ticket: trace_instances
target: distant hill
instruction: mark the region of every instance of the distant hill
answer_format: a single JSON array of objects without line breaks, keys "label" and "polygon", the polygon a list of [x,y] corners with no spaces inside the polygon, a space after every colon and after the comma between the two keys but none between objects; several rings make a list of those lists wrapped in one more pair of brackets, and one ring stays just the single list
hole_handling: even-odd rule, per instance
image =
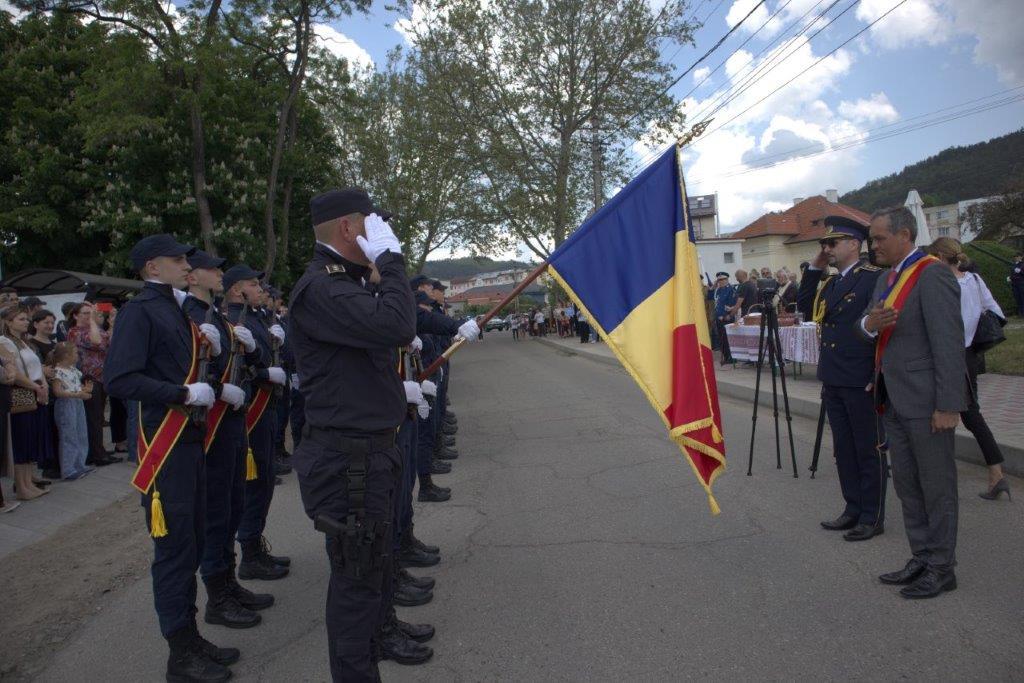
[{"label": "distant hill", "polygon": [[433,278],[447,280],[475,275],[481,273],[521,268],[532,269],[536,264],[513,260],[496,261],[488,257],[464,257],[462,258],[435,260],[427,261],[424,265],[422,273]]},{"label": "distant hill", "polygon": [[989,196],[1002,192],[1011,179],[1024,177],[1024,128],[1016,132],[984,142],[962,147],[951,147],[933,156],[904,168],[901,172],[871,181],[859,189],[841,196],[840,202],[868,212],[884,207],[902,204],[911,188],[919,191],[926,206],[948,204],[963,200]]}]

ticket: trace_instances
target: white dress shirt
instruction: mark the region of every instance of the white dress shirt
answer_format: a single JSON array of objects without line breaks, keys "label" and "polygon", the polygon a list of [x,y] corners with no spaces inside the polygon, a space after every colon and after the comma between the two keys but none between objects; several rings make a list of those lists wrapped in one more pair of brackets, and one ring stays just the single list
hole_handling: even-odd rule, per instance
[{"label": "white dress shirt", "polygon": [[980,318],[984,311],[990,310],[1005,319],[1001,308],[980,276],[974,273],[957,273],[958,280],[961,292],[960,296],[961,310],[964,326],[965,347],[970,347],[975,336]]}]

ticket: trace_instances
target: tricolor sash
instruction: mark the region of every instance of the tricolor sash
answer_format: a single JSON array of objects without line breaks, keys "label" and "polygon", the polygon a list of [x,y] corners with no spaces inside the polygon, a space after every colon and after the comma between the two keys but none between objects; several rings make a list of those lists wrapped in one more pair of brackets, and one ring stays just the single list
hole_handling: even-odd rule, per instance
[{"label": "tricolor sash", "polygon": [[[904,266],[894,284],[881,294],[885,307],[901,311],[912,290],[927,267],[939,262],[937,258],[933,256],[921,254],[911,262]],[[881,361],[885,350],[895,328],[895,324],[886,328],[879,333],[875,357],[876,370],[881,369]]]},{"label": "tricolor sash", "polygon": [[[221,400],[217,400],[214,405],[209,411],[207,416],[206,433],[204,439],[204,452],[208,452],[215,438],[217,430],[223,418],[229,407],[228,404]],[[220,379],[221,384],[227,383],[231,375],[235,358],[234,352],[231,352],[224,371]],[[234,335],[233,326],[226,325],[228,332],[228,349],[234,349]]]},{"label": "tricolor sash", "polygon": [[[142,424],[141,409],[139,414],[138,445],[139,463],[131,482],[133,486],[143,494],[148,493],[160,470],[179,439],[190,418],[183,406],[170,406],[151,440],[147,440]],[[189,322],[192,342],[192,358],[189,371],[183,384],[191,384],[197,381],[201,335],[198,326],[193,322]]]},{"label": "tricolor sash", "polygon": [[271,394],[271,390],[261,386],[257,391],[255,396],[246,413],[246,434],[249,435],[262,416],[268,404]]}]

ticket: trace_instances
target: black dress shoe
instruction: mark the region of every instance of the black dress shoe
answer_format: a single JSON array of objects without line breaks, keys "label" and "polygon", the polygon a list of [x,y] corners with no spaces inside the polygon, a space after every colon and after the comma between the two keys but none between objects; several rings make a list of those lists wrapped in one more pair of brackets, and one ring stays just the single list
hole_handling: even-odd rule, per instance
[{"label": "black dress shoe", "polygon": [[395,586],[393,597],[393,601],[395,605],[409,607],[420,606],[429,603],[433,598],[433,593],[428,590],[424,590],[416,588],[410,584],[400,584]]},{"label": "black dress shoe", "polygon": [[381,659],[394,661],[399,664],[410,665],[422,664],[430,660],[433,654],[433,649],[412,639],[400,628],[396,625],[392,625],[381,634],[378,644],[380,651]]},{"label": "black dress shoe", "polygon": [[821,525],[824,529],[837,531],[842,530],[848,530],[857,525],[857,518],[851,515],[844,513],[834,520],[821,522]]},{"label": "black dress shoe", "polygon": [[883,583],[889,585],[905,585],[913,582],[926,570],[927,566],[915,558],[913,558],[907,562],[905,568],[901,570],[880,575],[879,580]]},{"label": "black dress shoe", "polygon": [[436,451],[433,458],[443,460],[453,460],[459,458],[459,453],[456,449],[444,446]]},{"label": "black dress shoe", "polygon": [[951,591],[957,589],[957,583],[954,571],[950,569],[945,571],[929,568],[921,574],[916,581],[900,590],[900,595],[907,599],[924,599],[936,597],[947,591]]},{"label": "black dress shoe", "polygon": [[401,567],[428,567],[436,565],[441,562],[439,554],[428,553],[420,549],[413,546],[408,546],[400,549],[396,558]]},{"label": "black dress shoe", "polygon": [[432,483],[427,486],[421,484],[416,498],[420,502],[445,502],[451,498],[450,490],[446,491]]},{"label": "black dress shoe", "polygon": [[452,469],[452,465],[450,463],[439,460],[432,460],[430,472],[433,475],[450,473]]},{"label": "black dress shoe", "polygon": [[87,464],[91,464],[97,467],[104,467],[121,461],[121,458],[116,458],[109,456],[104,455],[104,456],[95,459],[90,463],[87,462]]},{"label": "black dress shoe", "polygon": [[421,590],[432,590],[435,585],[435,580],[431,577],[418,577],[411,574],[404,568],[399,568],[397,575],[397,579],[398,583],[408,583]]},{"label": "black dress shoe", "polygon": [[397,628],[409,638],[417,642],[422,643],[429,641],[435,634],[435,630],[433,626],[429,624],[411,624],[400,620],[396,620],[395,624]]},{"label": "black dress shoe", "polygon": [[857,524],[854,528],[846,532],[843,536],[844,540],[853,542],[869,540],[875,536],[884,534],[884,524],[878,524],[871,525],[867,524]]}]

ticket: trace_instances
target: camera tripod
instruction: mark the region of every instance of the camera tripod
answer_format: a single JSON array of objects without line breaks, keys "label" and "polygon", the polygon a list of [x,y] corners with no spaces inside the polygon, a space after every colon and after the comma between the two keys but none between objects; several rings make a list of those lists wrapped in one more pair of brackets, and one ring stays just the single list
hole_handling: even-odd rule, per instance
[{"label": "camera tripod", "polygon": [[[782,351],[777,312],[770,300],[762,303],[762,313],[760,321],[758,359],[756,365],[755,395],[752,416],[752,424],[747,475],[751,476],[758,412],[762,372],[767,357],[768,364],[772,379],[773,413],[774,417],[777,469],[782,469],[779,417],[778,384],[781,383],[783,401],[788,431],[789,444],[794,478],[798,478],[792,423],[786,380],[785,361],[782,355]],[[778,368],[778,380],[774,371]]]}]

